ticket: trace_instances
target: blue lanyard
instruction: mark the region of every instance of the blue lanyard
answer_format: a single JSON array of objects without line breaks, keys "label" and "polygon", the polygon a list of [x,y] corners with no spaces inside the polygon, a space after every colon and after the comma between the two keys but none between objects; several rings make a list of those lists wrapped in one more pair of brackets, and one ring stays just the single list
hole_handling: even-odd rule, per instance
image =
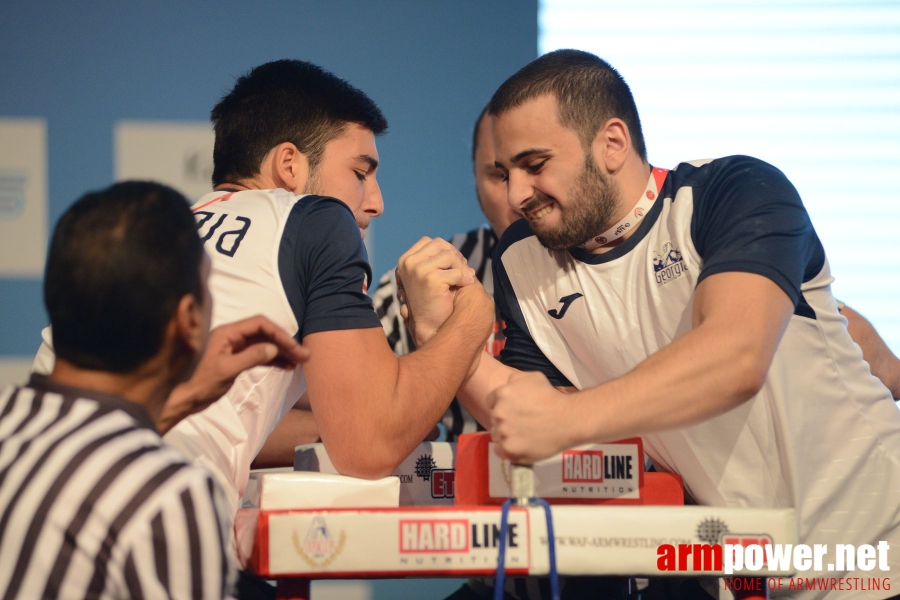
[{"label": "blue lanyard", "polygon": [[[555,537],[550,506],[546,501],[540,498],[530,498],[529,504],[543,506],[546,520],[548,538],[549,560],[549,572],[552,600],[560,600],[560,593],[555,550]],[[494,600],[503,600],[505,580],[505,560],[508,526],[509,510],[513,499],[507,499],[502,506],[501,513],[500,540],[497,572],[494,589]]]}]

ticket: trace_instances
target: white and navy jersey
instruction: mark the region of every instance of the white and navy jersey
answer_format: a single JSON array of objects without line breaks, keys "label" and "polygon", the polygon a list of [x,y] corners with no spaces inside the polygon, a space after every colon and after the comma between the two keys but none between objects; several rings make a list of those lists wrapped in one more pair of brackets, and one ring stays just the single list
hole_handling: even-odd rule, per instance
[{"label": "white and navy jersey", "polygon": [[[410,337],[400,315],[395,272],[392,268],[382,276],[373,297],[376,312],[392,349],[398,357],[415,350],[415,343]],[[497,242],[497,237],[489,227],[484,226],[452,237],[450,243],[461,252],[489,295],[493,294],[492,254]],[[470,433],[484,430],[469,412],[458,400],[454,399],[442,419],[447,431],[447,440],[453,442],[461,433]],[[497,311],[492,331],[486,342],[486,351],[497,358],[505,343],[502,321]]]},{"label": "white and navy jersey", "polygon": [[[372,276],[361,234],[350,209],[335,198],[316,196],[298,196],[282,189],[210,193],[199,200],[193,207],[201,237],[212,262],[209,285],[213,301],[212,326],[218,325],[261,314],[299,340],[314,332],[381,326],[365,289]],[[249,478],[250,464],[275,426],[306,390],[302,367],[290,372],[272,367],[257,367],[241,374],[227,394],[207,409],[178,423],[164,438],[218,475],[235,510]]]},{"label": "white and navy jersey", "polygon": [[624,375],[644,360],[692,328],[693,291],[705,277],[734,270],[762,275],[776,283],[793,301],[795,308],[760,393],[733,410],[695,426],[643,436],[644,447],[659,469],[680,473],[688,493],[700,504],[737,507],[796,508],[801,541],[808,544],[874,544],[883,539],[891,542],[890,563],[895,572],[900,566],[900,416],[886,388],[871,375],[859,349],[851,340],[830,290],[831,276],[825,254],[796,190],[779,170],[754,158],[736,157],[682,164],[668,174],[653,205],[631,237],[607,253],[594,255],[578,249],[559,252],[544,249],[523,219],[506,231],[495,253],[495,299],[507,324],[503,361],[519,369],[543,371],[554,384],[587,389]]},{"label": "white and navy jersey", "polygon": [[27,386],[0,391],[0,590],[5,598],[94,598],[103,599],[154,598],[231,598],[235,573],[227,551],[230,529],[222,494],[209,472],[190,464],[178,450],[164,444],[144,408],[117,397],[64,386],[35,374]]}]

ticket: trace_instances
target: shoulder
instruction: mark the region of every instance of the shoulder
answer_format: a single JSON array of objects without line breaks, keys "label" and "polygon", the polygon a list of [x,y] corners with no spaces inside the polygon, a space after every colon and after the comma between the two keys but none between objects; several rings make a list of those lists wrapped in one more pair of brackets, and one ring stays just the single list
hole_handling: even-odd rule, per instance
[{"label": "shoulder", "polygon": [[133,518],[127,521],[131,527],[123,528],[123,535],[127,537],[126,529],[139,528],[153,520],[161,513],[174,513],[185,516],[191,521],[211,519],[219,522],[223,517],[223,493],[211,473],[203,467],[190,463],[182,453],[173,447],[163,444],[153,454],[131,464],[123,479],[122,497],[131,497],[129,504],[133,506]]},{"label": "shoulder", "polygon": [[311,215],[317,214],[338,215],[344,215],[353,217],[353,213],[345,203],[333,197],[317,195],[305,195],[297,198],[296,202],[291,212],[300,214]]},{"label": "shoulder", "polygon": [[522,218],[515,222],[508,227],[498,242],[494,254],[495,259],[499,258],[511,247],[517,243],[535,236],[526,219]]},{"label": "shoulder", "polygon": [[770,179],[786,180],[784,174],[778,169],[769,163],[753,157],[741,155],[737,155],[715,159],[706,159],[683,162],[676,166],[666,184],[672,186],[670,191],[675,192],[685,187],[698,188],[714,186],[721,184],[732,184],[744,182],[772,180]]},{"label": "shoulder", "polygon": [[[346,204],[332,197],[313,195],[307,195],[298,198],[289,213],[282,238],[282,244],[288,243],[288,248],[306,249],[315,252],[314,248],[325,247],[334,250],[348,246],[348,242],[358,242],[352,247],[362,246],[362,241],[354,215]],[[340,239],[342,244],[334,244],[335,239]]]}]

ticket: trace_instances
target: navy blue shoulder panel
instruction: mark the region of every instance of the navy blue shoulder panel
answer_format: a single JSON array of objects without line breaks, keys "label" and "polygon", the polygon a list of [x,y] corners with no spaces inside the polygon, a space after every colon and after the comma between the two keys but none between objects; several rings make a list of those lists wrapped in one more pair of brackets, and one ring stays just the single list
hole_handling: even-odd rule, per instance
[{"label": "navy blue shoulder panel", "polygon": [[279,247],[278,264],[282,285],[299,325],[298,339],[302,340],[305,335],[321,331],[381,327],[366,289],[372,277],[365,247],[353,214],[345,204],[334,198],[310,195],[298,200],[289,214]]},{"label": "navy blue shoulder panel", "polygon": [[528,329],[525,319],[503,263],[503,256],[513,244],[534,235],[526,219],[521,219],[508,227],[495,248],[492,261],[494,288],[494,301],[505,324],[504,332],[506,343],[500,355],[501,362],[522,371],[538,371],[544,374],[553,385],[571,387],[571,383],[553,364],[538,347]]},{"label": "navy blue shoulder panel", "polygon": [[825,253],[797,191],[781,171],[763,161],[745,156],[734,156],[716,160],[699,167],[681,163],[673,174],[675,188],[692,187],[694,205],[691,226],[693,244],[704,261],[698,282],[713,274],[732,271],[755,273],[769,278],[785,291],[797,309],[796,314],[813,318],[814,314],[802,297],[801,284],[815,277],[824,266]]}]

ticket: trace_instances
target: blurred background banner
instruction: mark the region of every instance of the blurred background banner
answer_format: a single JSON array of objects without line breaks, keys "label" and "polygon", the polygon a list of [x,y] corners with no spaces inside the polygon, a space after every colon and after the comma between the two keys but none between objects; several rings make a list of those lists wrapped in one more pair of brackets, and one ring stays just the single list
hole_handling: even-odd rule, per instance
[{"label": "blurred background banner", "polygon": [[47,133],[46,120],[39,118],[4,118],[0,117],[0,277],[41,277],[44,269],[47,235]]},{"label": "blurred background banner", "polygon": [[115,180],[152,180],[166,184],[178,190],[192,202],[210,191],[213,166],[212,156],[214,141],[214,135],[210,124],[205,122],[135,121],[116,122],[114,134],[115,160]]}]

